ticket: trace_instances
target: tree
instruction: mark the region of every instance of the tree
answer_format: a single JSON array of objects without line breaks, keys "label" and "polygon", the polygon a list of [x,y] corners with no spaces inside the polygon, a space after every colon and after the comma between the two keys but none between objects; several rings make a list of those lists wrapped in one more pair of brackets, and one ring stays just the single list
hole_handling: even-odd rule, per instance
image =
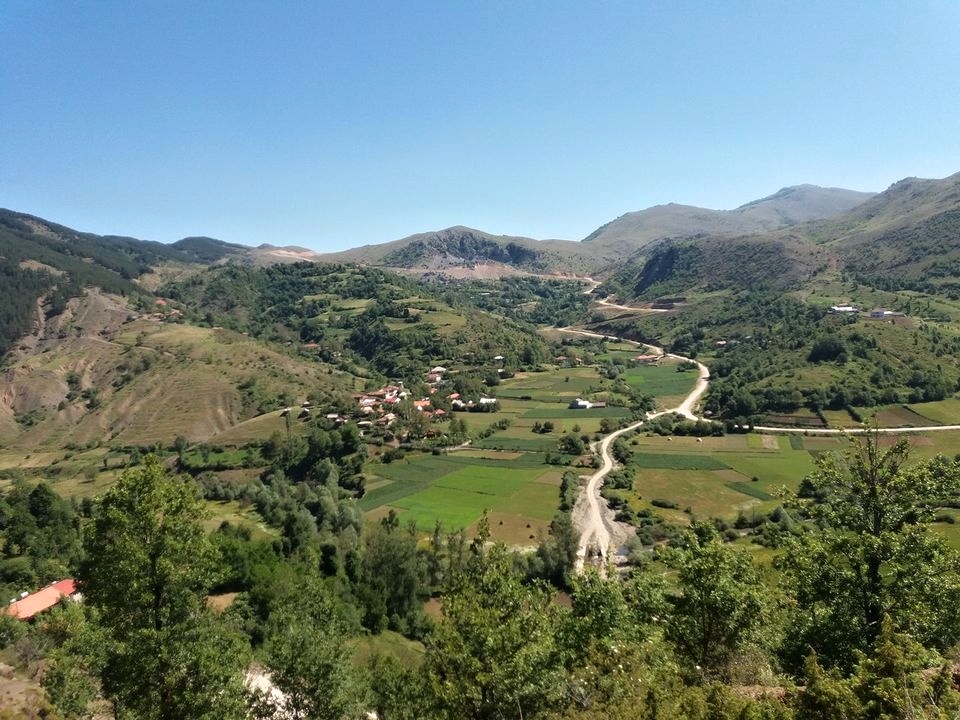
[{"label": "tree", "polygon": [[212,579],[212,550],[201,523],[205,511],[192,483],[183,478],[167,476],[156,456],[148,456],[142,465],[125,471],[116,485],[106,493],[85,537],[86,558],[78,575],[87,604],[99,611],[100,622],[108,640],[101,678],[104,693],[114,704],[117,716],[160,720],[243,717],[242,690],[245,650],[239,635],[210,614],[205,605],[205,593]]},{"label": "tree", "polygon": [[897,626],[928,647],[945,648],[960,640],[960,556],[929,528],[937,508],[955,496],[960,486],[958,464],[940,457],[907,467],[909,445],[904,439],[887,449],[881,448],[879,433],[869,432],[853,443],[842,459],[826,453],[820,457],[818,470],[804,480],[794,505],[819,528],[792,541],[779,566],[784,571],[796,600],[795,627],[787,652],[788,660],[795,668],[810,646],[828,666],[853,667],[856,651],[865,651],[879,636],[883,617],[888,614]]},{"label": "tree", "polygon": [[758,636],[758,632],[766,621],[767,603],[750,555],[726,545],[712,524],[696,523],[686,537],[684,546],[669,553],[666,561],[678,570],[677,584],[679,592],[668,599],[673,608],[666,619],[666,636],[673,644],[693,677],[702,681],[725,679],[732,659]]},{"label": "tree", "polygon": [[444,618],[429,642],[425,666],[428,684],[436,706],[437,717],[446,720],[492,720],[507,717],[532,717],[559,702],[562,686],[561,655],[556,636],[559,609],[546,589],[523,585],[513,568],[510,556],[501,545],[484,552],[482,540],[473,544],[468,566],[456,586],[444,599]]},{"label": "tree", "polygon": [[350,648],[346,643],[345,626],[330,595],[317,579],[300,577],[295,591],[287,595],[272,615],[266,646],[266,659],[271,671],[271,682],[282,694],[282,701],[267,693],[254,693],[252,707],[256,718],[283,718],[287,720],[344,720],[365,718],[366,689],[353,667]]}]

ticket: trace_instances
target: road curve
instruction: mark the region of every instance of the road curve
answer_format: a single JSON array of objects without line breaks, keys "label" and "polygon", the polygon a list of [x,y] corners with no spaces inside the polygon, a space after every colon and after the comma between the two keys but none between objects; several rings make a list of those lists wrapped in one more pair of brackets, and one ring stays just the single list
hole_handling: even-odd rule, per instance
[{"label": "road curve", "polygon": [[[616,438],[640,427],[648,420],[664,414],[677,413],[694,420],[699,419],[692,410],[708,389],[709,371],[705,365],[680,355],[666,354],[667,357],[686,362],[694,362],[698,369],[698,376],[694,387],[679,406],[656,413],[648,413],[647,417],[608,435],[594,445],[594,451],[599,453],[603,464],[588,479],[578,502],[586,502],[587,511],[583,521],[575,566],[576,574],[582,574],[588,550],[594,549],[604,558],[609,556],[612,534],[604,509],[600,489],[603,479],[616,467],[610,449]],[[597,333],[567,327],[558,329],[563,332],[598,338],[607,337]],[[661,347],[626,339],[620,340],[638,347],[646,347],[661,355],[665,354]]]},{"label": "road curve", "polygon": [[[680,355],[666,353],[660,347],[622,338],[619,340],[639,347],[646,347],[657,353],[685,362],[694,362],[698,369],[698,377],[694,387],[679,406],[655,413],[649,413],[646,418],[608,435],[593,446],[595,452],[599,452],[602,462],[601,467],[589,477],[578,503],[585,502],[588,510],[582,521],[581,533],[575,567],[577,574],[582,574],[587,553],[590,548],[595,548],[603,558],[608,557],[612,534],[600,493],[601,482],[616,466],[609,449],[617,437],[640,427],[648,420],[670,413],[676,413],[692,420],[700,419],[693,409],[709,388],[709,369],[702,363]],[[932,426],[869,428],[788,428],[772,426],[753,426],[754,431],[770,433],[822,435],[855,435],[871,432],[886,434],[898,434],[960,430],[960,424]],[[570,327],[558,328],[558,331],[601,339],[609,336]]]}]

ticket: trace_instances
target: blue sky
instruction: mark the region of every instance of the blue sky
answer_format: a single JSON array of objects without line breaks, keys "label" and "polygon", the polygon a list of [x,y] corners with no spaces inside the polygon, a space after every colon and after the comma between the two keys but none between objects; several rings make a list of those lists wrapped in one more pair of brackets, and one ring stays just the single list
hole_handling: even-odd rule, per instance
[{"label": "blue sky", "polygon": [[906,176],[941,177],[960,171],[960,9],[956,0],[885,2],[590,1],[286,2],[52,2],[5,0],[0,6],[0,204],[84,230],[168,241],[199,233],[246,244],[296,244],[327,251],[388,240],[460,223],[495,233],[577,239],[624,212],[670,201],[727,209],[799,182],[877,191]]}]

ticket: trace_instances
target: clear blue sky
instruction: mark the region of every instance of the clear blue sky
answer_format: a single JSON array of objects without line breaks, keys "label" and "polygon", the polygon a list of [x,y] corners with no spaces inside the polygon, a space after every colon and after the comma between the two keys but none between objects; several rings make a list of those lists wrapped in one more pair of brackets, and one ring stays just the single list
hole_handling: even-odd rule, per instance
[{"label": "clear blue sky", "polygon": [[621,213],[671,201],[727,209],[799,182],[879,191],[904,176],[941,177],[960,171],[960,4],[956,0],[735,2],[723,0],[597,2],[457,0],[378,2],[151,2],[4,0],[0,5],[0,206],[32,213],[83,230],[168,241],[199,233],[246,244],[298,244],[324,251],[389,240],[460,223],[496,233],[579,239]]}]

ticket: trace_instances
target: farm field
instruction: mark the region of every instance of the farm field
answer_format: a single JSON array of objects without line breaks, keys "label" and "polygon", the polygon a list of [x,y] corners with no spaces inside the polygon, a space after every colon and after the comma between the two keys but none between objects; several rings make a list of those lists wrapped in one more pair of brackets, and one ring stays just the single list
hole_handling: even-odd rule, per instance
[{"label": "farm field", "polygon": [[914,409],[905,405],[893,405],[869,410],[864,409],[859,411],[865,421],[874,422],[881,427],[922,427],[942,424],[928,416],[924,416]]},{"label": "farm field", "polygon": [[[778,495],[782,488],[796,489],[801,479],[815,468],[814,455],[830,449],[839,449],[841,441],[835,438],[815,438],[815,446],[808,448],[803,444],[812,438],[756,435],[752,434],[705,438],[638,436],[630,440],[630,447],[634,452],[634,489],[624,493],[633,509],[651,508],[666,519],[676,522],[688,522],[691,517],[716,517],[733,520],[741,509],[769,510],[776,507]],[[676,510],[654,507],[652,500],[667,501],[676,505]]]},{"label": "farm field", "polygon": [[512,544],[528,544],[546,529],[557,508],[559,499],[557,469],[543,464],[543,456],[529,453],[504,454],[493,452],[486,456],[479,456],[476,450],[466,455],[454,453],[446,455],[413,454],[390,463],[373,463],[367,466],[368,472],[387,482],[372,489],[360,501],[360,507],[371,517],[381,517],[392,509],[396,511],[401,522],[413,521],[421,531],[428,532],[438,520],[447,531],[471,528],[487,510],[493,539]]},{"label": "farm field", "polygon": [[928,419],[934,424],[944,424],[949,425],[960,424],[960,398],[951,398],[935,402],[911,404],[906,407],[918,415]]},{"label": "farm field", "polygon": [[[693,515],[700,518],[715,517],[732,520],[740,510],[770,511],[779,504],[778,498],[783,489],[796,490],[802,478],[816,469],[816,457],[824,453],[840,453],[847,444],[842,436],[797,435],[731,435],[717,438],[665,437],[640,435],[630,439],[629,445],[634,454],[634,490],[616,492],[625,497],[635,510],[650,508],[666,520],[686,523]],[[911,444],[911,458],[918,460],[941,454],[952,456],[960,452],[960,431],[944,431],[880,437],[881,446],[889,447],[902,436]],[[955,535],[960,546],[960,530],[943,523],[944,533]],[[676,504],[676,509],[656,507],[651,503],[654,499]]]}]

